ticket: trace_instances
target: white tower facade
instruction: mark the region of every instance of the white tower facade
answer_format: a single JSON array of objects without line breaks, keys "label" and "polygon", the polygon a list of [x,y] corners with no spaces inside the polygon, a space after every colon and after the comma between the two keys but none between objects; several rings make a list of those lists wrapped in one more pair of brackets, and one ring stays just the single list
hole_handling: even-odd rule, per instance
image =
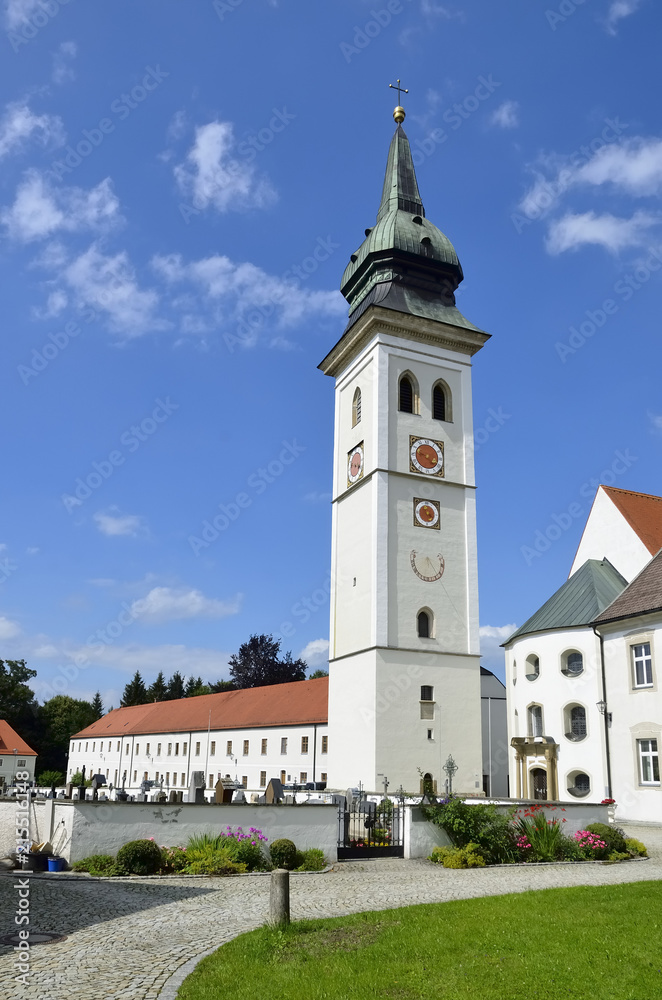
[{"label": "white tower facade", "polygon": [[455,306],[454,292],[463,274],[450,241],[425,218],[407,138],[399,126],[391,144],[379,216],[346,270],[341,289],[350,303],[350,325],[319,368],[336,379],[329,701],[329,785],[340,788],[362,784],[367,790],[379,790],[387,777],[391,790],[418,791],[424,777],[442,792],[446,776],[442,768],[450,754],[459,768],[452,782],[455,790],[475,794],[482,788],[481,725],[471,359],[489,337],[466,320]]}]

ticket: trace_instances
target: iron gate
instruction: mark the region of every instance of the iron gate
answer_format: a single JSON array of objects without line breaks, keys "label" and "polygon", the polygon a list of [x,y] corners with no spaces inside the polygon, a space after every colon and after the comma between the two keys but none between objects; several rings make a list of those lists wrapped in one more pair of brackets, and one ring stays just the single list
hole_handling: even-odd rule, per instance
[{"label": "iron gate", "polygon": [[348,803],[346,799],[339,806],[338,860],[345,860],[372,857],[404,857],[404,805],[386,799],[378,803],[369,801],[355,799]]}]

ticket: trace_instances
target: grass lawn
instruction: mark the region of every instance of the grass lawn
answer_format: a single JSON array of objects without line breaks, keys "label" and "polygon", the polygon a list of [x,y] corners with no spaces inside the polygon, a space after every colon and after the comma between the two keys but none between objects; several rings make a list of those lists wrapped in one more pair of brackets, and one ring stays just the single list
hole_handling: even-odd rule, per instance
[{"label": "grass lawn", "polygon": [[271,1000],[364,1000],[368,998],[505,1000],[577,998],[584,1000],[652,1000],[662,997],[662,881],[617,886],[557,889],[403,908],[338,918],[294,923],[285,930],[263,928],[235,939],[201,962],[180,988],[177,1000],[255,1000],[262,997]]}]

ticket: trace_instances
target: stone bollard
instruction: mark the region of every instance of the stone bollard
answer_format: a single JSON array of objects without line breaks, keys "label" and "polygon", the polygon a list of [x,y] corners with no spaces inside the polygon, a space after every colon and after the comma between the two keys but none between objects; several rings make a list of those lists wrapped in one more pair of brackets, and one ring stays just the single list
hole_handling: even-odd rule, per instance
[{"label": "stone bollard", "polygon": [[290,920],[290,904],[289,883],[290,871],[283,869],[276,869],[271,873],[270,894],[270,924],[275,925],[289,924]]}]

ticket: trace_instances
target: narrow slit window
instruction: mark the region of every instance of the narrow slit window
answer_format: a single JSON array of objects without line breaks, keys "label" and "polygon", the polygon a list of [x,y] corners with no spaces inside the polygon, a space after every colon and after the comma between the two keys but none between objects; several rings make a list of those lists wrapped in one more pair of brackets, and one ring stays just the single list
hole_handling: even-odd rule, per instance
[{"label": "narrow slit window", "polygon": [[430,638],[431,632],[431,625],[429,612],[423,611],[419,611],[417,618],[417,624],[418,636],[422,638]]},{"label": "narrow slit window", "polygon": [[361,392],[360,388],[357,388],[354,394],[352,406],[352,426],[356,426],[361,420]]},{"label": "narrow slit window", "polygon": [[399,391],[399,410],[402,412],[413,413],[413,388],[411,380],[406,375],[400,380]]}]

